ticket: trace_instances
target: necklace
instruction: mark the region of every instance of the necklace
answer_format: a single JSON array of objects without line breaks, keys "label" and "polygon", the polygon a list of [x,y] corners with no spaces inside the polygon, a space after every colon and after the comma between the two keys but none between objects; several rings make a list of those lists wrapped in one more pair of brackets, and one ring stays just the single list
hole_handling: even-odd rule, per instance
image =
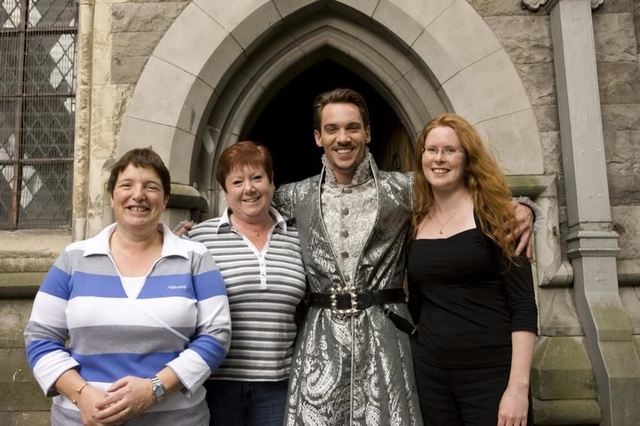
[{"label": "necklace", "polygon": [[[252,229],[247,226],[236,220],[232,219],[232,224],[237,228],[242,228],[253,233],[255,237],[259,237],[260,235],[261,230],[260,228],[254,229]],[[268,226],[268,228],[272,227],[273,223],[271,222]]]},{"label": "necklace", "polygon": [[444,227],[448,224],[451,220],[462,207],[464,203],[468,196],[464,196],[456,208],[446,221],[442,223],[434,216],[428,215],[431,217],[440,225],[439,234],[442,235]]}]

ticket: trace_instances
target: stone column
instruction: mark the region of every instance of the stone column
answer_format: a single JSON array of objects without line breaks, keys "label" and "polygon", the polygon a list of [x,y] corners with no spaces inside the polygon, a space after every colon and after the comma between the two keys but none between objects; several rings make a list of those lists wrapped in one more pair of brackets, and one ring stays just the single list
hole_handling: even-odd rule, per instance
[{"label": "stone column", "polygon": [[549,14],[553,44],[565,183],[569,233],[567,255],[574,269],[574,293],[576,305],[587,341],[587,347],[598,385],[599,402],[602,414],[601,425],[637,425],[640,417],[640,362],[632,340],[632,329],[619,295],[615,255],[619,252],[617,235],[612,228],[598,83],[591,7],[598,7],[605,0],[554,0],[550,1],[522,0],[526,7],[543,5]]},{"label": "stone column", "polygon": [[76,68],[76,108],[74,158],[74,176],[72,231],[74,241],[85,239],[87,232],[88,185],[90,157],[91,121],[92,110],[91,106],[93,47],[93,39],[95,0],[78,0],[78,35],[76,41],[77,45]]}]

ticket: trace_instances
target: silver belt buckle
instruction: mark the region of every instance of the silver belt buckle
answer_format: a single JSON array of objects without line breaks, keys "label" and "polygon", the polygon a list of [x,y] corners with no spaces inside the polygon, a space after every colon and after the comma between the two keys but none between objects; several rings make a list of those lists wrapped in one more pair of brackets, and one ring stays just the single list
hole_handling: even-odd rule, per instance
[{"label": "silver belt buckle", "polygon": [[[362,311],[358,306],[357,294],[355,286],[348,288],[343,288],[339,289],[331,288],[331,293],[330,297],[331,301],[331,311],[332,315],[340,319],[344,319],[353,316],[358,316]],[[351,309],[338,309],[337,304],[337,295],[341,295],[346,294],[350,295],[351,303]]]}]

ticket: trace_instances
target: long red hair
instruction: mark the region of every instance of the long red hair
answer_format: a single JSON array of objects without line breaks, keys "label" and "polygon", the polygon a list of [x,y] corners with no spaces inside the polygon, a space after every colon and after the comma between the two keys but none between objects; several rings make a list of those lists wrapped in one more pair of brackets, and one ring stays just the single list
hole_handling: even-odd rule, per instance
[{"label": "long red hair", "polygon": [[510,261],[514,262],[517,258],[515,251],[515,244],[509,237],[515,230],[513,226],[514,212],[511,202],[512,195],[501,169],[485,147],[481,137],[471,124],[459,115],[452,113],[445,113],[431,120],[422,131],[417,144],[414,165],[415,174],[413,187],[414,199],[414,205],[411,215],[414,238],[420,224],[427,215],[434,202],[432,189],[424,175],[422,164],[422,154],[427,136],[431,130],[437,127],[449,127],[455,131],[466,154],[466,165],[464,178],[465,184],[473,199],[475,212],[481,227],[482,232],[494,241],[502,250]]}]

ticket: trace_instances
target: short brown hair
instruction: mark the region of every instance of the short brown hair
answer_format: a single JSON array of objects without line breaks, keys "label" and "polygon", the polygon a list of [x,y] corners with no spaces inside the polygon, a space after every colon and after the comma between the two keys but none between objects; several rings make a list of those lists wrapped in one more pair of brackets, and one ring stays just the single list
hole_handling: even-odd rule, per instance
[{"label": "short brown hair", "polygon": [[130,165],[141,168],[152,168],[158,175],[161,181],[165,197],[170,196],[171,184],[170,172],[159,155],[150,148],[135,148],[124,154],[112,167],[108,181],[107,188],[108,192],[113,196],[115,185],[120,174]]},{"label": "short brown hair", "polygon": [[216,172],[216,179],[226,193],[226,179],[228,175],[238,168],[242,168],[248,166],[256,168],[263,168],[268,176],[270,182],[273,182],[274,170],[272,157],[268,149],[263,145],[257,142],[251,141],[241,141],[235,143],[224,150],[220,156]]},{"label": "short brown hair", "polygon": [[369,112],[366,102],[362,96],[354,90],[347,88],[339,88],[322,93],[316,97],[313,103],[314,115],[314,129],[321,133],[321,117],[322,111],[326,105],[336,103],[345,103],[355,105],[359,110],[363,123],[365,129],[369,127]]}]

